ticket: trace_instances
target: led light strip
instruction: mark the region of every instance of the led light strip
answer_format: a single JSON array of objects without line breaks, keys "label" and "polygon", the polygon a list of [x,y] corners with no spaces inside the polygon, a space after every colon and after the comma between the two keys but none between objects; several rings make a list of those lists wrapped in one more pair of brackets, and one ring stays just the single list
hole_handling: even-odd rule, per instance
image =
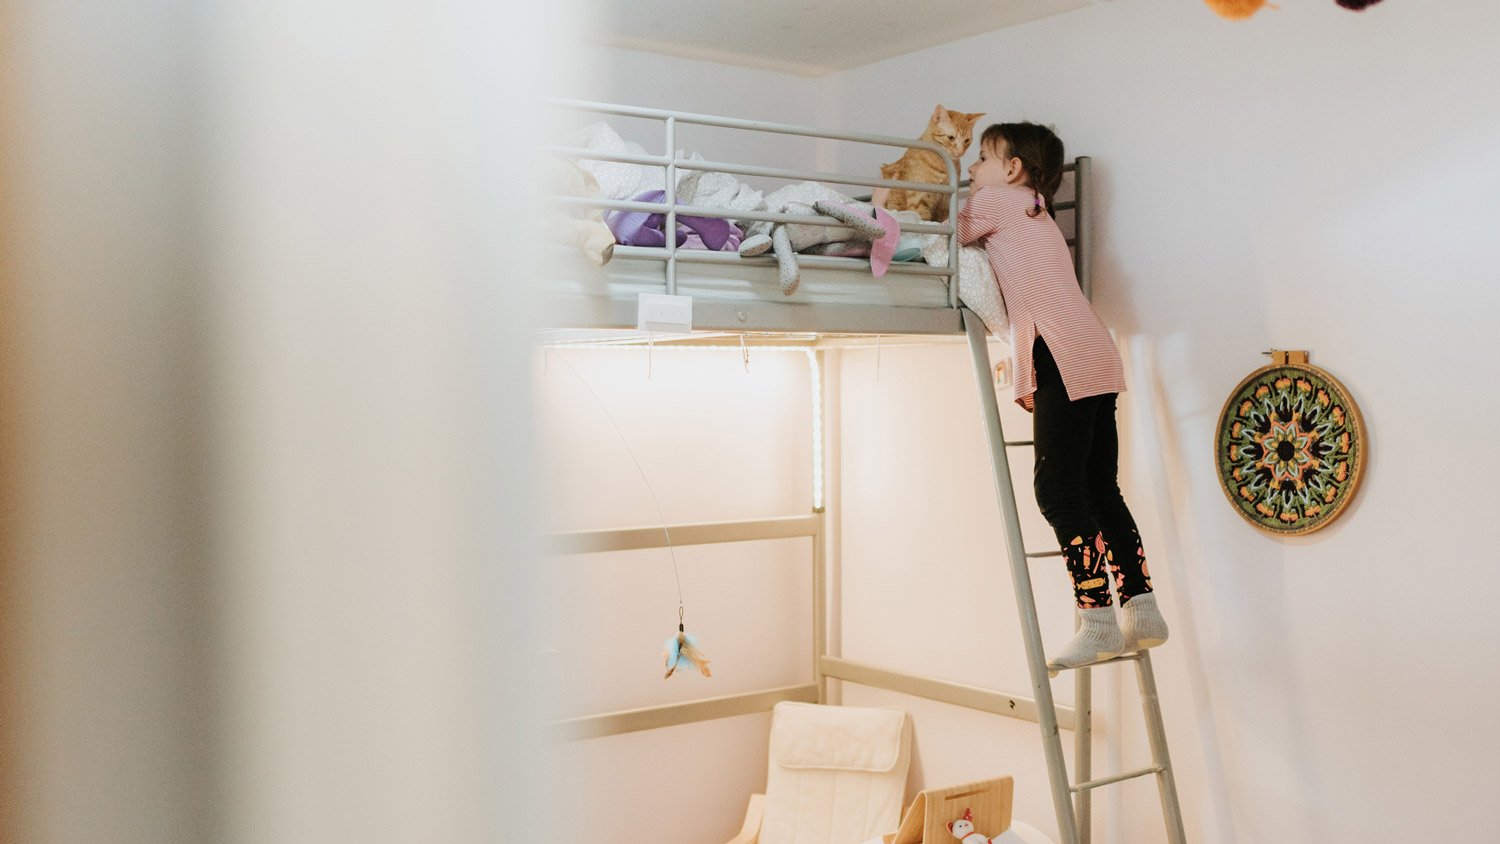
[{"label": "led light strip", "polygon": [[823,449],[823,406],[821,366],[816,353],[810,349],[805,350],[809,362],[812,397],[812,502],[814,512],[824,512],[824,472]]}]

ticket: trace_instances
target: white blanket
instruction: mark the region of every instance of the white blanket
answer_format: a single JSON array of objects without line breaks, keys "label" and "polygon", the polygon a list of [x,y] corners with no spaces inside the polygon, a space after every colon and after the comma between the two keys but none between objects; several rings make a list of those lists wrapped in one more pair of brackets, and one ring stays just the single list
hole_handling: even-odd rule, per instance
[{"label": "white blanket", "polygon": [[[980,317],[992,335],[1006,343],[1010,341],[1010,324],[1004,300],[987,253],[983,248],[971,245],[959,247],[958,286],[960,300]],[[926,235],[927,240],[922,252],[924,259],[932,266],[945,266],[948,261],[948,237],[944,235]]]},{"label": "white blanket", "polygon": [[[679,168],[676,191],[678,203],[746,210],[762,210],[765,206],[763,194],[728,174],[709,171],[695,171]],[[665,168],[651,165],[578,159],[578,166],[592,175],[599,184],[602,196],[609,199],[629,200],[647,191],[665,189]],[[626,140],[607,123],[599,122],[573,133],[565,139],[565,145],[603,153],[646,155],[646,150],[640,144]],[[677,150],[676,156],[702,162],[702,155]]]}]

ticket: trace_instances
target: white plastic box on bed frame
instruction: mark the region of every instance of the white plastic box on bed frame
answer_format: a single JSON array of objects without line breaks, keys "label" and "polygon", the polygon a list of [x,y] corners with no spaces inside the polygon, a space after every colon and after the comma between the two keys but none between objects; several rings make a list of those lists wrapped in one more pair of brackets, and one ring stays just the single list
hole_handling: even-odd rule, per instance
[{"label": "white plastic box on bed frame", "polygon": [[[555,146],[544,151],[557,156],[662,167],[666,173],[663,203],[559,197],[568,206],[647,211],[666,215],[665,232],[675,231],[678,215],[838,225],[836,220],[678,204],[676,190],[678,170],[712,171],[729,174],[944,193],[950,204],[949,224],[902,224],[902,231],[948,235],[948,266],[893,263],[883,279],[872,279],[864,259],[800,255],[804,284],[794,300],[781,296],[774,259],[678,248],[670,236],[664,248],[616,247],[613,260],[602,269],[563,259],[549,285],[549,323],[552,328],[635,329],[640,292],[691,295],[694,330],[745,335],[793,335],[810,350],[820,372],[826,345],[836,345],[839,335],[963,335],[967,337],[979,392],[1032,686],[1031,698],[851,662],[828,652],[827,574],[824,551],[825,515],[818,501],[812,514],[749,521],[670,525],[670,541],[675,546],[797,537],[812,539],[813,684],[574,719],[554,725],[559,739],[581,739],[766,711],[781,701],[828,702],[828,679],[842,680],[1039,723],[1058,826],[1064,844],[1080,844],[1091,839],[1091,790],[1138,776],[1155,775],[1170,844],[1186,842],[1148,651],[1110,659],[1135,663],[1154,764],[1139,770],[1091,780],[1091,667],[1075,670],[1075,710],[1054,705],[1028,565],[1033,559],[1061,556],[1059,551],[1026,552],[1006,449],[1033,445],[1030,440],[1004,440],[983,322],[959,300],[955,219],[961,188],[956,164],[944,149],[924,141],[617,105],[570,101],[558,105],[579,112],[659,120],[663,129],[665,155],[614,154]],[[677,157],[677,127],[684,124],[902,148],[924,148],[938,153],[947,164],[948,183],[935,185]],[[666,530],[651,527],[552,534],[546,541],[550,554],[576,554],[665,547]],[[1057,211],[1073,210],[1074,236],[1069,239],[1083,292],[1091,296],[1091,208],[1090,158],[1080,157],[1066,167],[1073,175],[1074,199],[1057,203]],[[1058,729],[1074,729],[1077,784],[1070,784]]]}]

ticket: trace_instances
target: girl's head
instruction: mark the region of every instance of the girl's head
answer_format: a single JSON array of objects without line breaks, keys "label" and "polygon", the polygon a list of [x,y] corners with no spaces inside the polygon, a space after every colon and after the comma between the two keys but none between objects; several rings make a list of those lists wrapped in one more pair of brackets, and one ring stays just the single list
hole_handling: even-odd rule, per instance
[{"label": "girl's head", "polygon": [[[980,159],[970,169],[971,184],[975,187],[990,185],[1016,185],[1033,188],[1038,200],[1038,208],[1045,204],[1050,214],[1053,198],[1061,183],[1064,163],[1064,146],[1059,137],[1049,128],[1032,122],[992,124],[981,136]],[[1035,209],[1030,215],[1035,216],[1041,212]]]}]

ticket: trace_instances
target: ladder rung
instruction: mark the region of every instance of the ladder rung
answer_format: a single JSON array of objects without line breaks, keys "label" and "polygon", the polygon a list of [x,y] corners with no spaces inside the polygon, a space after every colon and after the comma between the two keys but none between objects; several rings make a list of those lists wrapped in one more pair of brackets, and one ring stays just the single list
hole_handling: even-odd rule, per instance
[{"label": "ladder rung", "polygon": [[1028,559],[1032,559],[1048,557],[1059,557],[1063,556],[1063,552],[1059,549],[1058,551],[1026,552],[1025,555]]},{"label": "ladder rung", "polygon": [[1129,779],[1162,772],[1166,769],[1161,766],[1152,766],[1143,769],[1085,782],[1070,787],[1071,792],[1076,793]]},{"label": "ladder rung", "polygon": [[1072,667],[1061,667],[1054,669],[1049,667],[1049,672],[1057,672],[1067,670],[1076,670],[1076,668],[1094,668],[1121,662],[1126,661],[1138,660],[1141,656],[1140,652],[1131,652],[1108,659],[1090,663],[1082,666]]},{"label": "ladder rung", "polygon": [[1026,446],[1034,446],[1034,440],[1019,440],[1017,441],[1006,441],[1005,444],[1007,447]]}]

